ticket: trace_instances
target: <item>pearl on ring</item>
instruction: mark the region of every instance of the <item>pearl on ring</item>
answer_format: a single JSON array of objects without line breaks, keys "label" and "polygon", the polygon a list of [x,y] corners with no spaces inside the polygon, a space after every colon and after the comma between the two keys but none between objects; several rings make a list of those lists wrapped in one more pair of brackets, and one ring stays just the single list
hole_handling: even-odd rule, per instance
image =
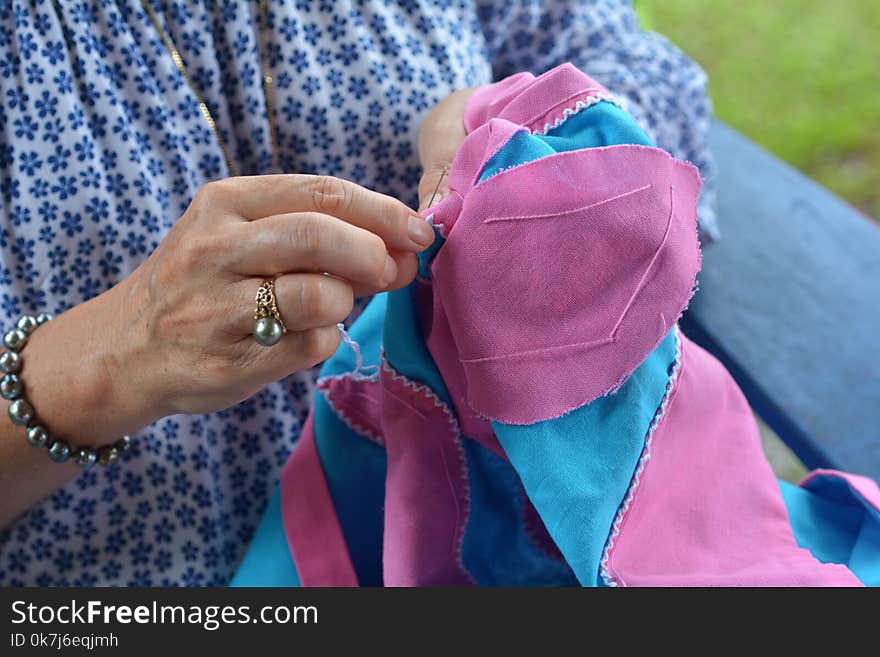
[{"label": "pearl on ring", "polygon": [[280,341],[284,331],[281,323],[275,317],[269,316],[259,318],[255,321],[253,335],[257,343],[265,347],[270,347],[276,344]]}]

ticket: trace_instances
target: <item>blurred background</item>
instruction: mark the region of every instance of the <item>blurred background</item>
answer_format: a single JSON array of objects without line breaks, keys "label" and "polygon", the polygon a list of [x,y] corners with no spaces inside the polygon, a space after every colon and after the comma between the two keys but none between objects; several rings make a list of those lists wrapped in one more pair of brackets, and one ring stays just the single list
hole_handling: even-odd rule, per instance
[{"label": "blurred background", "polygon": [[738,0],[635,0],[634,4],[645,28],[664,34],[699,63],[709,75],[709,88],[717,116],[876,220],[880,219],[880,0]]},{"label": "blurred background", "polygon": [[[875,221],[880,222],[880,0],[738,0],[633,0],[644,28],[662,33],[703,66],[709,77],[709,89],[716,116],[852,204]],[[780,478],[797,483],[806,473],[806,468],[759,418],[766,457]]]}]

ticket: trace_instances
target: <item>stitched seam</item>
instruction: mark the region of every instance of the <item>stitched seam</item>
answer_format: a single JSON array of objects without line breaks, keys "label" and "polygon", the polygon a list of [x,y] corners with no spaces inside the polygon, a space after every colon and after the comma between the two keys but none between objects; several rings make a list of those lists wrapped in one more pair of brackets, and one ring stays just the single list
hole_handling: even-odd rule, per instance
[{"label": "stitched seam", "polygon": [[611,337],[615,336],[619,327],[626,317],[639,294],[646,283],[649,275],[653,268],[670,235],[673,216],[675,208],[674,199],[674,187],[670,185],[669,193],[670,197],[670,208],[666,226],[661,242],[657,248],[648,266],[645,270],[636,288],[611,332]]},{"label": "stitched seam", "polygon": [[[682,164],[698,172],[695,166],[688,162],[676,159],[666,151],[657,147],[638,144],[615,144],[608,146],[588,147],[567,151],[561,151],[545,155],[536,159],[521,163],[502,169],[485,179],[473,184],[468,193],[476,192],[496,178],[522,167],[538,166],[553,158],[570,157],[574,154],[579,154],[623,149],[644,151],[650,153],[656,153],[671,160],[677,164]],[[481,167],[486,166],[484,161]]]},{"label": "stitched seam", "polygon": [[[394,381],[402,382],[405,388],[410,388],[413,392],[423,395],[445,414],[448,422],[453,432],[453,443],[460,460],[460,474],[462,483],[464,508],[460,509],[457,495],[453,495],[458,511],[457,523],[460,527],[453,538],[456,564],[459,569],[472,584],[478,584],[471,573],[465,568],[463,560],[463,546],[467,524],[469,519],[471,502],[469,481],[467,475],[467,462],[463,446],[461,442],[462,434],[459,422],[448,406],[432,389],[405,376],[396,371],[387,360],[383,349],[380,356],[381,369],[389,374]],[[448,480],[449,474],[449,468],[445,468]]]},{"label": "stitched seam", "polygon": [[492,356],[469,359],[460,359],[460,363],[473,363],[494,361],[534,354],[558,351],[573,347],[583,348],[600,346],[612,342],[616,339],[612,336],[597,340],[559,345],[531,350],[522,351]]},{"label": "stitched seam", "polygon": [[594,105],[603,101],[608,102],[622,109],[625,109],[623,102],[614,96],[606,93],[599,92],[597,93],[590,93],[581,100],[576,101],[573,107],[567,107],[562,110],[561,114],[557,116],[553,122],[546,122],[542,128],[529,131],[533,134],[545,135],[551,130],[559,126],[569,118]]},{"label": "stitched seam", "polygon": [[616,514],[600,560],[600,575],[604,583],[610,587],[627,586],[620,574],[612,574],[613,551],[616,539],[620,532],[622,525],[628,517],[628,513],[641,481],[641,477],[650,458],[654,433],[665,415],[674,392],[677,388],[677,382],[682,363],[681,339],[677,325],[675,330],[675,355],[672,367],[663,397],[648,429],[645,440],[643,449],[626,495]]},{"label": "stitched seam", "polygon": [[484,223],[491,223],[507,221],[549,218],[556,218],[589,210],[634,194],[652,188],[653,184],[647,184],[635,189],[583,206],[569,210],[547,213],[528,215],[493,217],[485,220]]},{"label": "stitched seam", "polygon": [[340,420],[351,430],[364,438],[384,447],[384,437],[372,429],[363,425],[354,418],[344,411],[343,407],[334,402],[329,393],[329,386],[327,382],[330,380],[338,380],[346,378],[350,378],[354,380],[378,380],[378,373],[375,378],[365,377],[357,377],[345,375],[323,377],[317,381],[317,385],[318,389],[322,394],[325,400]]}]

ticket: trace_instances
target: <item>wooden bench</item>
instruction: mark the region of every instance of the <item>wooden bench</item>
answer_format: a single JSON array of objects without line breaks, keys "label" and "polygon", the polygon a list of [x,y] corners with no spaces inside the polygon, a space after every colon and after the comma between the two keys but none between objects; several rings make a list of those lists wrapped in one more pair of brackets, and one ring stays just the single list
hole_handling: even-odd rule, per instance
[{"label": "wooden bench", "polygon": [[720,241],[705,248],[699,289],[681,323],[683,332],[721,359],[744,391],[754,409],[809,468],[832,467],[866,475],[880,482],[880,229],[872,221],[794,169],[769,154],[726,125],[715,122],[710,143],[718,163]]}]

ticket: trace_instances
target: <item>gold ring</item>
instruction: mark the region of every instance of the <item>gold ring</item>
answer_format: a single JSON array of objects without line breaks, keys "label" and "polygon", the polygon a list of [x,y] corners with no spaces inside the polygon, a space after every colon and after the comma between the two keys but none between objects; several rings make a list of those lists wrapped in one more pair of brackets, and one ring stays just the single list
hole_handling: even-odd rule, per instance
[{"label": "gold ring", "polygon": [[279,312],[275,290],[275,278],[266,278],[258,289],[255,298],[254,327],[253,336],[257,343],[263,346],[269,347],[278,343],[287,329]]}]

